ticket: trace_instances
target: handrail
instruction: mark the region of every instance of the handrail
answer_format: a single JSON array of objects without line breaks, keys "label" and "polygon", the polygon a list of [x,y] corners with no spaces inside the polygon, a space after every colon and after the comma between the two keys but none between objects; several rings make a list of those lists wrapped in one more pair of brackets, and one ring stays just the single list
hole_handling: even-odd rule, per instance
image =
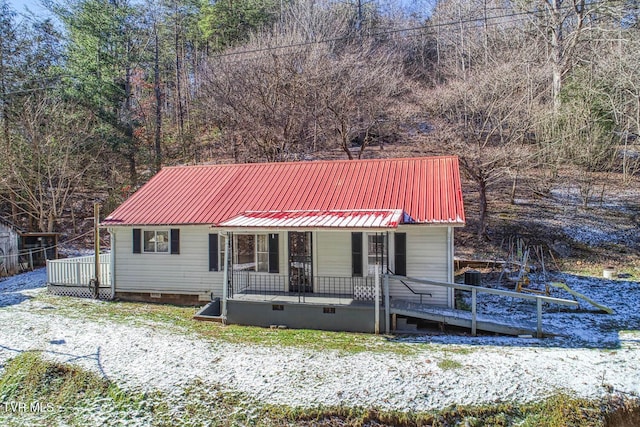
[{"label": "handrail", "polygon": [[428,295],[429,297],[433,297],[432,294],[433,293],[421,292],[417,292],[412,289],[406,282],[398,278],[398,276],[392,276],[392,278],[394,278],[400,282],[415,295],[420,295],[420,302],[422,305],[422,296],[424,295]]},{"label": "handrail", "polygon": [[545,302],[576,307],[580,306],[578,302],[571,300],[540,295],[525,294],[516,292],[496,289],[479,286],[444,282],[440,282],[424,279],[420,279],[404,276],[394,276],[389,277],[398,280],[405,279],[412,282],[430,285],[446,287],[468,291],[476,290],[485,293],[529,300],[541,300]]},{"label": "handrail", "polygon": [[495,289],[478,286],[445,282],[441,282],[424,279],[419,279],[405,276],[389,275],[387,276],[399,281],[406,280],[412,282],[429,285],[445,287],[472,292],[472,328],[471,326],[472,335],[476,336],[477,326],[477,293],[480,292],[497,295],[536,301],[537,309],[537,337],[542,338],[542,303],[544,302],[575,307],[579,306],[578,302],[570,300],[539,295],[533,295]]}]

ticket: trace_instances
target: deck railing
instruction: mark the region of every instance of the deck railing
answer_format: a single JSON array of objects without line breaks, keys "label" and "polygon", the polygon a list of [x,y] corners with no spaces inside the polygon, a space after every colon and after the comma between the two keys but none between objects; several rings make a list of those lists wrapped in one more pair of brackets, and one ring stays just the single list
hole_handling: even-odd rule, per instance
[{"label": "deck railing", "polygon": [[472,321],[471,332],[475,337],[477,330],[477,293],[483,293],[496,295],[519,299],[532,300],[536,302],[536,334],[539,339],[543,336],[542,325],[542,307],[543,303],[550,303],[574,307],[580,306],[576,301],[552,297],[543,295],[525,294],[517,292],[471,285],[443,282],[400,276],[384,276],[388,287],[388,280],[391,279],[402,281],[407,287],[406,282],[423,285],[442,287],[471,292],[472,299],[471,306],[471,313]]},{"label": "deck railing", "polygon": [[[92,297],[94,291],[93,279],[95,279],[95,257],[92,255],[88,256],[47,261],[47,283],[49,291],[57,295],[84,297]],[[100,269],[100,276],[98,292],[100,299],[109,299],[113,298],[111,286],[111,254],[108,253],[99,255]]]},{"label": "deck railing", "polygon": [[245,295],[256,295],[265,297],[282,296],[297,297],[299,302],[305,302],[307,297],[331,297],[361,301],[374,301],[375,295],[375,282],[374,277],[351,277],[317,276],[310,278],[302,278],[295,276],[260,273],[248,271],[237,271],[232,273],[229,288],[229,298]]}]

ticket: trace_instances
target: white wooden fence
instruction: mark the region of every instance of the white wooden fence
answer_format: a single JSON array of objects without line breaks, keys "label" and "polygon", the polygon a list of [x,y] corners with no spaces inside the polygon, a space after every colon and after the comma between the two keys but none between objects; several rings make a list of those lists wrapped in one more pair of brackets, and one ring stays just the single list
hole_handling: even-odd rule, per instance
[{"label": "white wooden fence", "polygon": [[[92,282],[95,277],[95,256],[87,256],[47,261],[47,280],[48,290],[55,295],[70,296],[92,298],[93,294]],[[100,267],[99,294],[100,299],[113,299],[111,271],[111,253],[99,255]]]}]

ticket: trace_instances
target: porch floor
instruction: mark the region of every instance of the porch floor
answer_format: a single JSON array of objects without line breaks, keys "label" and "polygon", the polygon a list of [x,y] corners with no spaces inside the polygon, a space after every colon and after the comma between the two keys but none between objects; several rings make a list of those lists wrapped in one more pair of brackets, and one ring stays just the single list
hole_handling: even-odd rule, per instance
[{"label": "porch floor", "polygon": [[284,294],[239,293],[230,298],[236,301],[259,302],[270,302],[274,303],[278,302],[287,303],[300,303],[318,305],[348,305],[373,306],[374,301],[360,300],[356,300],[349,296],[328,295],[307,293],[299,295],[297,294]]}]

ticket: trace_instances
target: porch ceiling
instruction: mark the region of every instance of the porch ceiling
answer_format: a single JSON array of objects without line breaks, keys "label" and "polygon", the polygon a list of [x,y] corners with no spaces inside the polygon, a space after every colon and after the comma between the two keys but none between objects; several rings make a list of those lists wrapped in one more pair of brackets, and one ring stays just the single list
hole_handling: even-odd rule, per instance
[{"label": "porch ceiling", "polygon": [[399,223],[409,223],[414,221],[400,209],[380,210],[298,210],[284,211],[247,211],[221,223],[221,227],[281,228],[397,228]]}]

